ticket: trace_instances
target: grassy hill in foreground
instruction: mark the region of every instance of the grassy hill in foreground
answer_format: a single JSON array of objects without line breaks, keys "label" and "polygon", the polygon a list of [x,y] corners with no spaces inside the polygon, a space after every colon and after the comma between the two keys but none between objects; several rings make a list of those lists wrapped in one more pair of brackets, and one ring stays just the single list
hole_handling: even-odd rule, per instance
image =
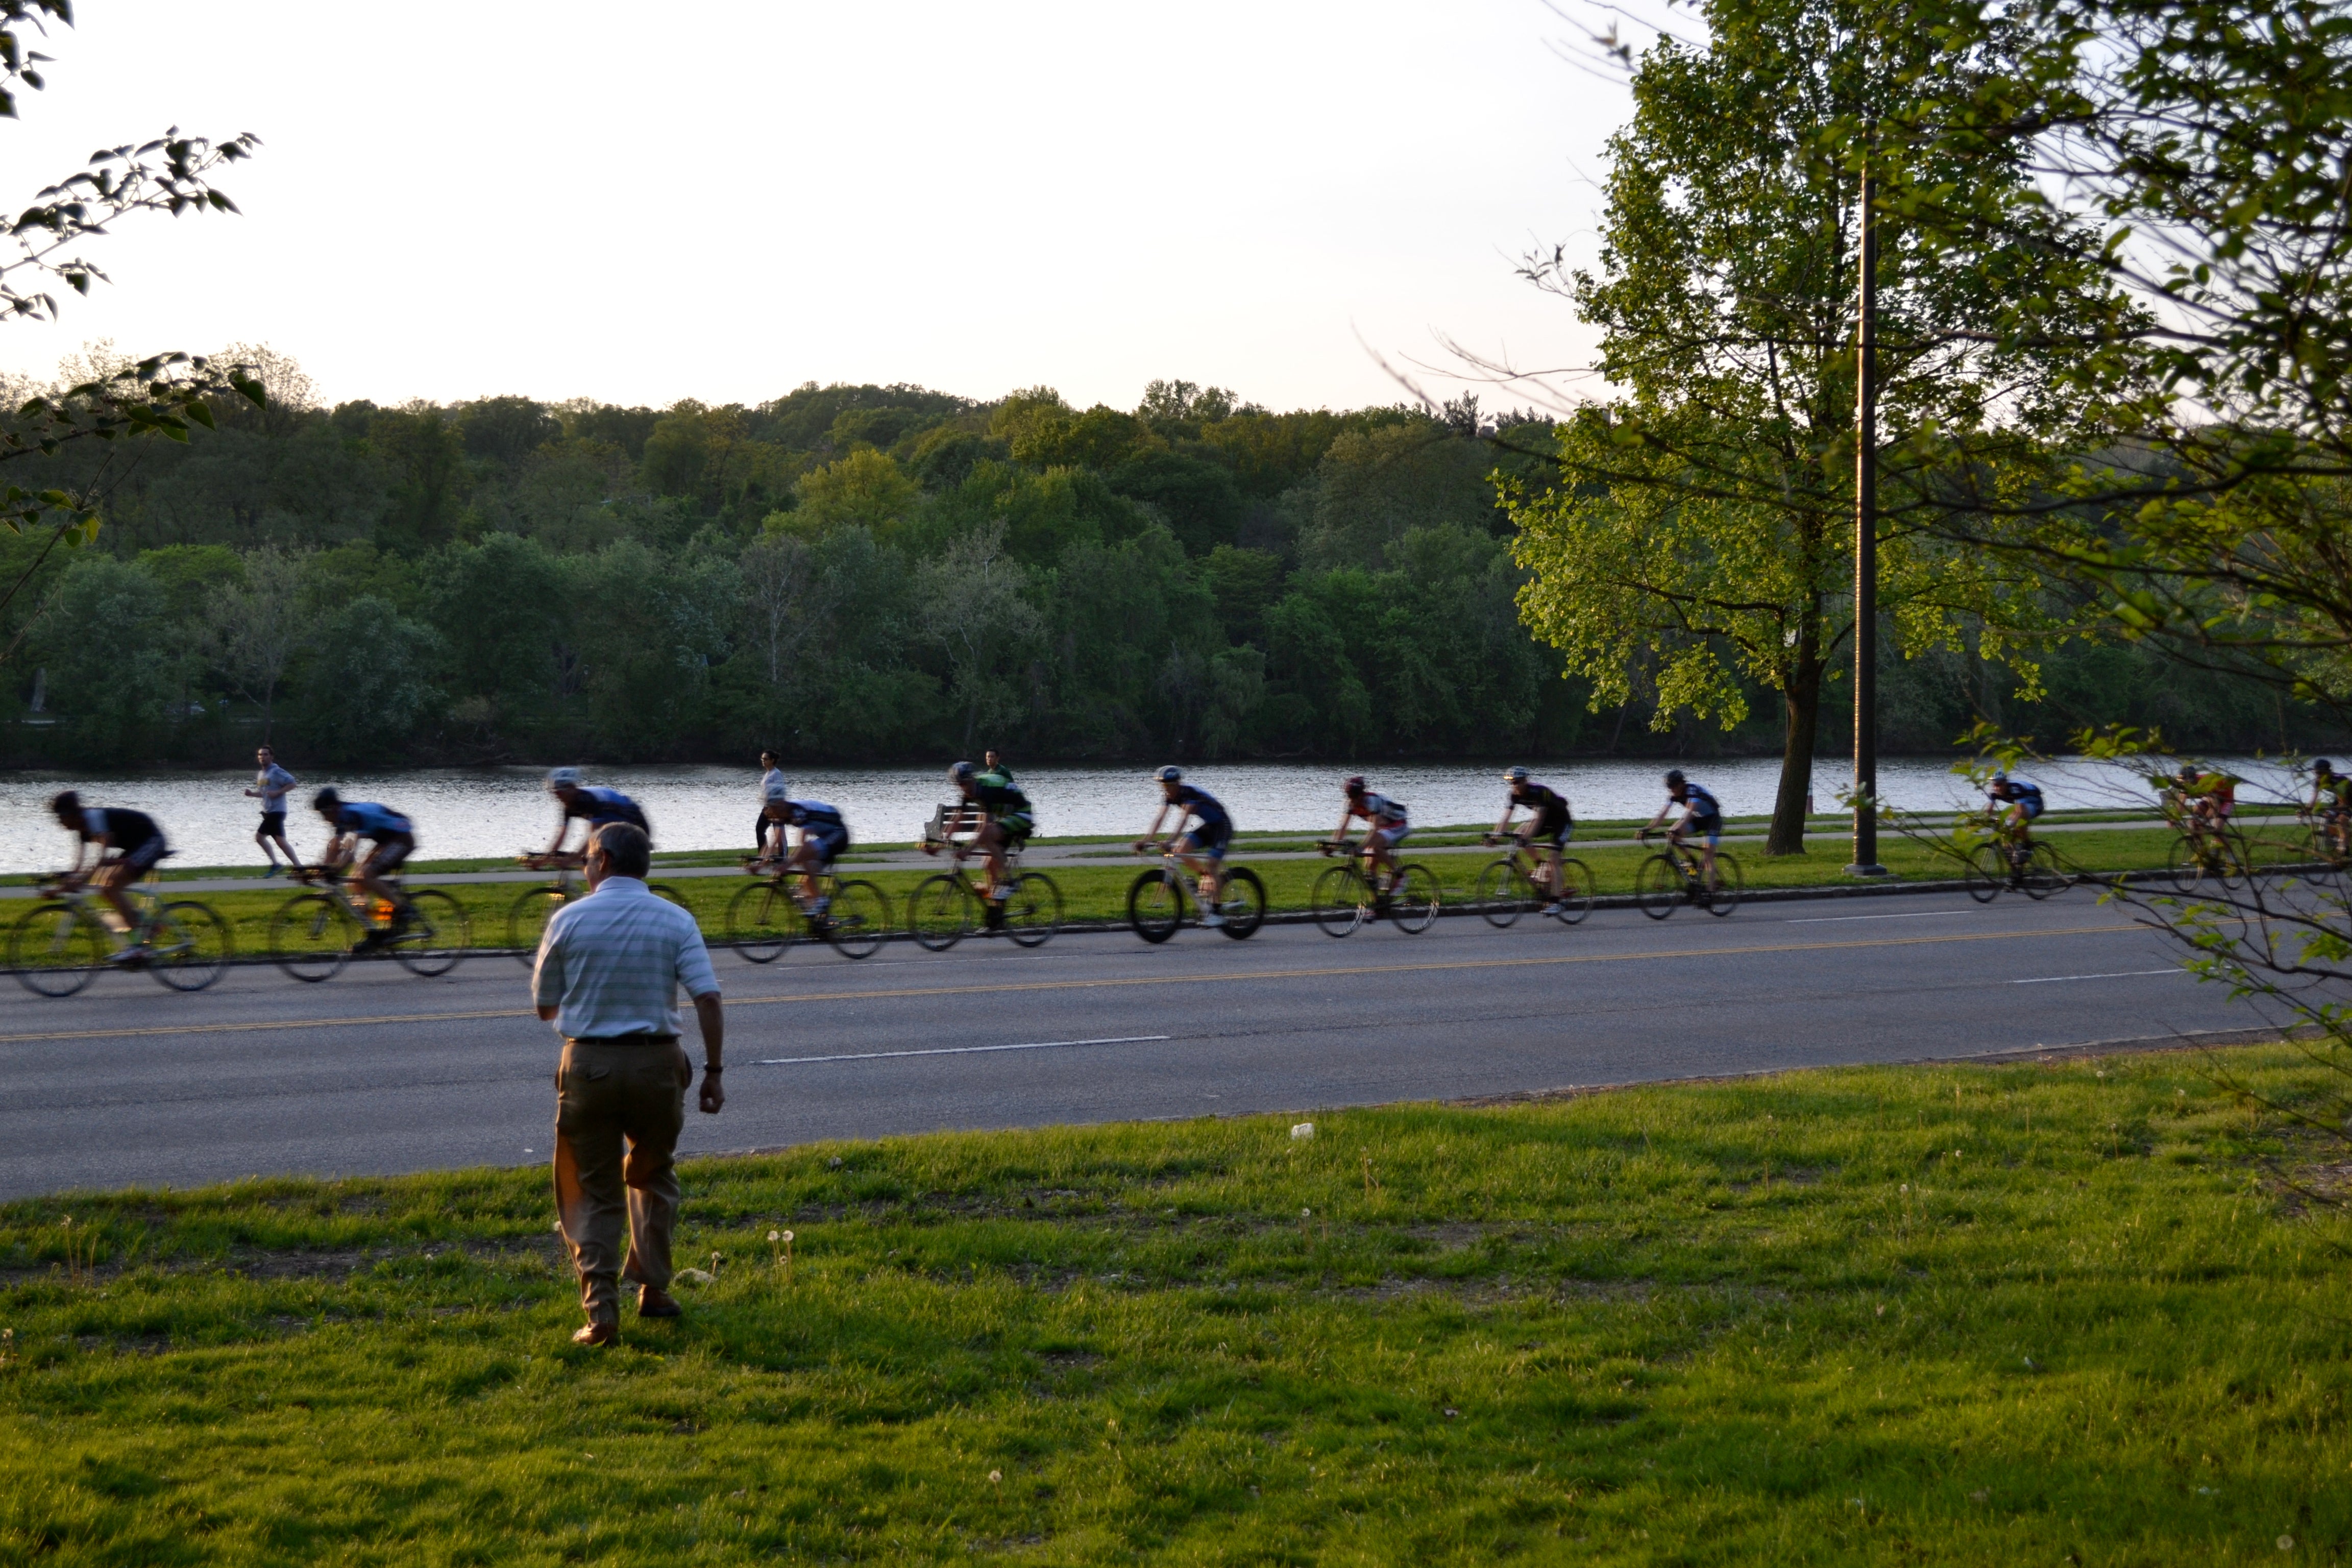
[{"label": "grassy hill in foreground", "polygon": [[[627,1321],[617,1350],[573,1351],[574,1290],[553,1244],[544,1174],[528,1170],[77,1197],[0,1207],[0,1560],[73,1563],[900,1561],[1002,1555],[1034,1562],[2129,1563],[2337,1561],[2352,1543],[2344,1217],[2290,1196],[2279,1179],[2343,1158],[2281,1135],[2214,1085],[2214,1058],[2182,1053],[1993,1066],[1846,1070],[1631,1090],[1501,1108],[1407,1107],[1318,1115],[1311,1142],[1270,1117],[835,1144],[691,1165],[682,1253],[719,1271],[675,1325]],[[2293,1050],[2231,1051],[2231,1070],[2291,1098],[2318,1075]],[[795,1233],[789,1278],[769,1232]]]}]

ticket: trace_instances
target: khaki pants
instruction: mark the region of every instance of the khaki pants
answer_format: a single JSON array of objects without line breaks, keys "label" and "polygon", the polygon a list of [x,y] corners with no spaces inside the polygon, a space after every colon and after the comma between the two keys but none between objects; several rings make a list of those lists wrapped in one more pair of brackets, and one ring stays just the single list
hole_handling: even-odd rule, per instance
[{"label": "khaki pants", "polygon": [[[684,1119],[684,1094],[693,1073],[686,1052],[675,1043],[604,1044],[574,1040],[565,1044],[556,1081],[559,1091],[552,1178],[562,1229],[581,1280],[583,1305],[591,1322],[617,1322],[619,1279],[667,1289],[672,1277],[671,1241],[680,1194],[673,1158]],[[625,1263],[619,1257],[625,1228],[629,1244]]]}]

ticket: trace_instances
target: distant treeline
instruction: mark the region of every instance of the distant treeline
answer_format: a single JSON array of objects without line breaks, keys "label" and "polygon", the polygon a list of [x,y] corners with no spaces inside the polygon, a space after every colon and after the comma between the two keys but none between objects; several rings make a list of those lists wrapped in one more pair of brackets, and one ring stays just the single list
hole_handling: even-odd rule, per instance
[{"label": "distant treeline", "polygon": [[[239,349],[272,390],[270,406],[223,405],[217,432],[57,458],[58,477],[101,478],[109,497],[97,544],[52,552],[0,621],[0,762],[80,768],[228,761],[267,730],[299,755],[349,763],[734,759],[764,743],[804,760],[933,760],[992,742],[1035,758],[1488,756],[1776,749],[1778,704],[1760,700],[1744,728],[1651,733],[1644,700],[1599,713],[1521,626],[1497,479],[1548,484],[1549,426],[1533,416],[1483,417],[1471,399],[1433,415],[1412,407],[1275,413],[1183,382],[1153,382],[1137,409],[1074,408],[1043,387],[985,403],[908,386],[807,386],[757,407],[683,402],[665,410],[499,396],[456,405],[315,405],[298,366],[265,351]],[[2189,746],[2246,748],[2313,741],[2306,722],[2266,695],[2116,647],[2083,647],[2047,661],[2048,701],[2019,708],[2011,676],[1954,657],[1890,664],[1882,683],[1885,748],[1937,750],[1985,711],[2053,740],[2082,721],[2158,723]],[[37,542],[0,536],[0,568],[12,581],[31,564]]]}]

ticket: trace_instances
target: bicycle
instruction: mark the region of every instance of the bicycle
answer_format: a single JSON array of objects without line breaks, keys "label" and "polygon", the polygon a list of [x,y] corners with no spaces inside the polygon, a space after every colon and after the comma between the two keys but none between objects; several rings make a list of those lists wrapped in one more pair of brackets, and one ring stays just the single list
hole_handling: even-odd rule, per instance
[{"label": "bicycle", "polygon": [[[1129,923],[1141,940],[1155,944],[1165,942],[1181,928],[1189,903],[1196,915],[1204,914],[1195,879],[1176,853],[1162,851],[1160,868],[1143,870],[1130,887],[1127,903]],[[1246,940],[1261,929],[1267,898],[1261,879],[1246,867],[1232,867],[1222,869],[1217,910],[1224,921],[1217,929],[1233,940]]]},{"label": "bicycle", "polygon": [[1313,917],[1319,929],[1333,938],[1343,938],[1385,915],[1399,929],[1412,935],[1425,931],[1439,914],[1443,896],[1437,880],[1423,865],[1409,864],[1396,868],[1386,888],[1376,888],[1357,859],[1360,846],[1354,839],[1318,840],[1319,851],[1346,856],[1340,864],[1326,869],[1316,880],[1310,898]]},{"label": "bicycle", "polygon": [[2231,828],[2209,825],[2192,816],[2182,821],[2182,830],[2168,849],[2167,871],[2177,891],[2193,893],[2209,878],[2225,890],[2250,877],[2247,857]]},{"label": "bicycle", "polygon": [[2023,831],[2012,835],[1994,824],[1990,839],[1971,850],[1963,867],[1963,880],[1970,898],[1980,903],[1991,902],[2004,888],[2023,892],[2037,902],[2063,891],[2074,879],[2060,865],[2053,847]]},{"label": "bicycle", "polygon": [[[553,870],[556,874],[549,883],[525,891],[510,905],[506,922],[507,945],[521,963],[532,965],[548,921],[555,911],[576,896],[572,875],[584,865],[584,854],[573,853],[554,854],[526,853],[517,857],[518,863],[534,870]],[[685,898],[672,886],[648,882],[648,890],[681,909],[690,909]]]},{"label": "bicycle", "polygon": [[436,889],[409,890],[392,879],[399,901],[371,897],[354,879],[310,871],[297,874],[314,889],[292,896],[273,915],[269,929],[271,958],[288,976],[310,984],[331,979],[359,952],[362,940],[373,935],[383,938],[371,953],[390,956],[417,977],[435,978],[453,969],[470,944],[470,921],[456,898]]},{"label": "bicycle", "polygon": [[[215,910],[196,900],[162,901],[157,879],[151,875],[132,894],[145,903],[138,925],[121,941],[106,918],[111,908],[86,888],[59,878],[37,885],[44,900],[17,919],[8,931],[7,964],[26,989],[54,999],[70,996],[88,987],[100,971],[110,966],[144,969],[163,985],[184,994],[201,991],[213,984],[234,951],[233,929]],[[138,942],[144,942],[147,952],[134,959],[123,956]]]},{"label": "bicycle", "polygon": [[1559,865],[1559,898],[1555,900],[1548,890],[1552,867],[1525,841],[1512,835],[1501,836],[1483,835],[1482,843],[1491,846],[1510,842],[1512,849],[1482,869],[1474,895],[1482,916],[1494,927],[1507,928],[1528,912],[1539,912],[1568,926],[1581,922],[1591,908],[1595,884],[1591,868],[1579,859],[1563,856]]},{"label": "bicycle", "polygon": [[729,903],[726,940],[745,961],[760,965],[773,962],[795,942],[824,940],[848,959],[862,960],[877,950],[890,928],[888,899],[877,885],[861,879],[841,880],[830,870],[817,874],[820,896],[827,900],[824,914],[813,913],[792,883],[802,874],[782,868],[742,887]]},{"label": "bicycle", "polygon": [[[1057,886],[1042,872],[1018,871],[1019,851],[1006,851],[1013,890],[1002,900],[989,900],[973,884],[962,863],[971,851],[968,846],[955,845],[955,868],[923,879],[908,898],[908,934],[928,952],[944,952],[984,926],[992,935],[1000,930],[1024,949],[1041,945],[1056,932],[1062,917],[1063,900]],[[996,918],[989,919],[984,907],[992,901],[999,905]]]},{"label": "bicycle", "polygon": [[[1663,921],[1685,903],[1700,908],[1717,917],[1727,916],[1738,905],[1744,885],[1737,858],[1718,848],[1715,854],[1716,880],[1711,889],[1705,881],[1701,858],[1686,845],[1668,837],[1664,848],[1643,861],[1637,868],[1635,892],[1637,905],[1647,918]],[[1646,828],[1639,837],[1644,842],[1652,836]]]},{"label": "bicycle", "polygon": [[2331,869],[2341,871],[2352,866],[2352,817],[2342,812],[2327,809],[2316,810],[2307,805],[2297,809],[2296,821],[2306,834],[2307,859],[2326,863]]}]

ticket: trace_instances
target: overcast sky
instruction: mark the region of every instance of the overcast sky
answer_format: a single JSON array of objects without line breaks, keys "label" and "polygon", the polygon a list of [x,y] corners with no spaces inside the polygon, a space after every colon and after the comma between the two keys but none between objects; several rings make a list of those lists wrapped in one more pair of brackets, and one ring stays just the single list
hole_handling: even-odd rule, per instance
[{"label": "overcast sky", "polygon": [[659,7],[481,0],[433,20],[376,5],[247,0],[227,6],[84,0],[78,26],[51,37],[48,90],[23,96],[0,202],[19,205],[98,148],[163,130],[261,136],[261,155],[224,178],[244,216],[129,219],[88,251],[115,279],[47,324],[0,328],[0,367],[41,375],[92,339],[134,353],[262,341],[300,360],[327,400],[458,399],[509,392],[636,403],[762,401],[805,381],[911,382],[980,397],[1045,383],[1076,402],[1132,406],[1155,375],[1224,385],[1275,407],[1390,403],[1401,395],[1365,350],[1430,361],[1436,331],[1531,366],[1582,363],[1591,342],[1565,304],[1513,276],[1521,252],[1564,239],[1590,246],[1602,141],[1625,112],[1623,94],[1566,64],[1546,46],[1567,29],[1538,0],[1329,4],[706,4]]}]

